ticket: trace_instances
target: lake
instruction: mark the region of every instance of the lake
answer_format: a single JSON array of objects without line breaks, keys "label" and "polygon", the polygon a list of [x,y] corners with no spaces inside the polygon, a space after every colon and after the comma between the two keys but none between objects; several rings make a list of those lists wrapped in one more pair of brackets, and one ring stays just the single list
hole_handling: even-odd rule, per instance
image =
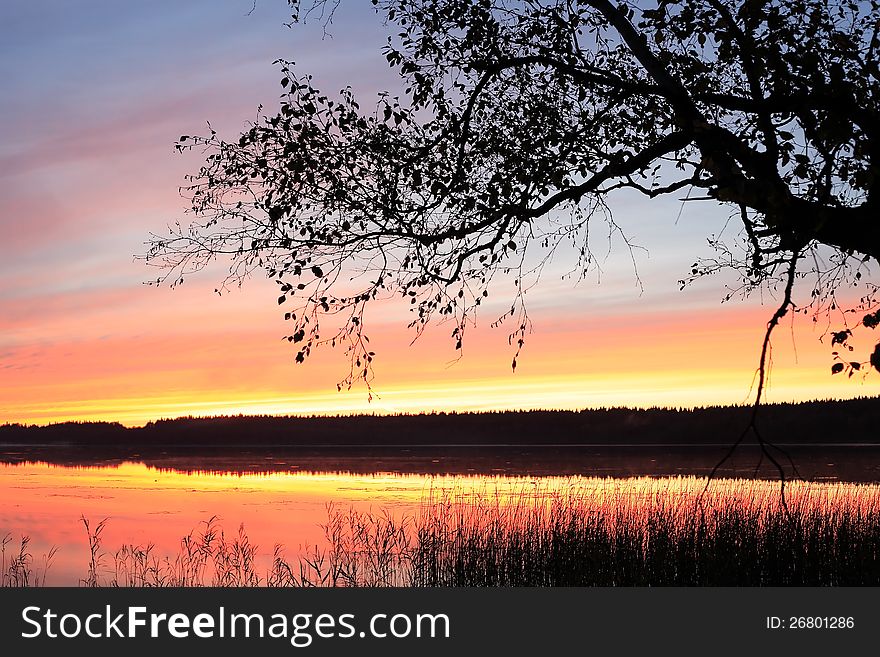
[{"label": "lake", "polygon": [[[294,558],[308,546],[322,545],[329,507],[377,513],[386,511],[399,518],[417,515],[426,497],[438,499],[448,494],[502,497],[508,492],[535,489],[548,496],[575,489],[591,495],[612,490],[619,499],[659,488],[691,495],[696,485],[675,483],[681,476],[705,477],[724,452],[723,445],[703,447],[547,447],[527,446],[462,449],[427,446],[409,449],[235,449],[138,453],[99,453],[84,448],[7,446],[0,451],[0,538],[9,535],[5,558],[8,563],[22,535],[29,536],[35,571],[43,569],[44,554],[57,547],[45,582],[51,585],[77,585],[86,574],[89,561],[88,537],[81,518],[87,519],[92,529],[106,518],[100,538],[103,554],[97,576],[110,578],[114,554],[122,545],[153,546],[153,555],[176,555],[184,536],[202,531],[211,518],[232,539],[243,524],[256,555],[259,573],[269,569],[275,544],[282,544],[287,555]],[[810,491],[846,491],[873,506],[876,502],[880,446],[788,447],[802,476],[813,481]],[[755,449],[743,449],[717,473],[720,478],[756,477],[769,480],[763,487],[769,495],[778,489],[773,469],[760,464]]]}]

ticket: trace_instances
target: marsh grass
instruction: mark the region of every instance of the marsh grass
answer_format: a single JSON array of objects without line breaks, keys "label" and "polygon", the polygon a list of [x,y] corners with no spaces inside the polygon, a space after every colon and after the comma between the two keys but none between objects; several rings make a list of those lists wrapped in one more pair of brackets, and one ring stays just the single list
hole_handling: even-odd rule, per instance
[{"label": "marsh grass", "polygon": [[242,524],[235,536],[228,537],[218,524],[215,516],[203,523],[198,531],[194,530],[182,538],[177,553],[171,556],[158,554],[153,542],[145,545],[125,544],[109,556],[102,548],[100,537],[103,521],[91,533],[85,520],[92,555],[90,563],[99,565],[97,569],[90,568],[89,578],[82,582],[87,585],[102,585],[118,587],[239,587],[260,586],[263,582],[256,567],[257,546],[251,543]]},{"label": "marsh grass", "polygon": [[[176,555],[158,555],[155,545],[124,545],[111,554],[104,549],[101,536],[106,520],[93,527],[83,518],[90,549],[84,586],[267,586],[271,587],[446,586],[821,585],[880,585],[880,485],[790,483],[786,492],[788,512],[780,503],[778,482],[747,480],[718,480],[704,492],[705,478],[623,479],[574,478],[473,488],[428,490],[416,515],[403,517],[329,506],[323,544],[303,548],[290,560],[281,545],[275,545],[267,566],[241,526],[236,534],[228,537],[213,517],[182,539]],[[3,543],[3,585],[21,586],[46,582],[35,577],[25,539],[18,554],[7,561],[8,536]]]},{"label": "marsh grass", "polygon": [[57,548],[53,547],[43,556],[42,567],[37,566],[30,550],[30,536],[22,536],[19,541],[17,550],[13,549],[8,550],[14,543],[11,534],[6,534],[0,541],[0,587],[32,587],[45,586],[47,573],[57,552]]},{"label": "marsh grass", "polygon": [[789,513],[780,504],[778,483],[740,480],[720,481],[703,494],[704,480],[689,478],[657,480],[648,479],[592,480],[583,485],[562,490],[530,489],[505,498],[497,495],[445,495],[426,507],[416,524],[417,535],[412,543],[412,586],[469,586],[792,585],[859,585],[880,583],[880,488],[874,486],[794,484],[787,491]]},{"label": "marsh grass", "polygon": [[328,521],[323,527],[326,547],[312,546],[301,559],[300,576],[295,586],[348,586],[369,587],[412,586],[412,567],[415,544],[412,518],[397,519],[386,510],[378,513],[361,512],[351,509],[343,512],[330,505],[328,509]]}]

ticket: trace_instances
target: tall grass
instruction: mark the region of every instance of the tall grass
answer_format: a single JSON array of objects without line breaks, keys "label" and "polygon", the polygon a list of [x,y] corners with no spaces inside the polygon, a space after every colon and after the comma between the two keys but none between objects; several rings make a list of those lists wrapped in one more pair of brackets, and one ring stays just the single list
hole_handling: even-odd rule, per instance
[{"label": "tall grass", "polygon": [[[100,538],[103,521],[90,533],[87,521],[83,520],[89,537],[90,555],[89,577],[81,583],[91,586],[108,585],[118,587],[238,587],[259,586],[262,582],[256,567],[257,546],[251,543],[242,525],[233,537],[229,538],[218,525],[216,516],[203,523],[199,531],[192,531],[181,539],[177,554],[170,556],[157,554],[154,543],[143,545],[125,544],[109,556],[103,549]],[[102,569],[100,565],[107,561],[110,565]],[[94,569],[91,564],[100,564]]]},{"label": "tall grass", "polygon": [[37,566],[29,547],[30,543],[30,536],[21,536],[17,550],[13,549],[7,555],[7,548],[13,544],[12,534],[6,534],[0,541],[0,587],[17,587],[44,586],[46,581],[46,575],[57,552],[57,548],[53,547],[43,556],[42,567]]},{"label": "tall grass", "polygon": [[[410,518],[329,507],[323,544],[309,547],[290,560],[280,545],[275,546],[268,566],[260,566],[260,551],[248,538],[243,526],[229,538],[213,517],[181,540],[177,555],[159,555],[154,545],[124,545],[111,554],[104,549],[101,537],[104,521],[93,527],[83,518],[90,547],[85,586],[458,586],[807,585],[880,585],[880,485],[791,483],[787,488],[787,511],[780,503],[778,483],[752,480],[718,480],[705,491],[705,478],[623,479],[574,478],[492,488],[428,491],[419,512]],[[35,584],[25,541],[19,554],[7,563],[5,539],[3,543],[3,585]]]},{"label": "tall grass", "polygon": [[704,495],[705,480],[693,478],[646,480],[597,480],[566,490],[527,489],[508,497],[481,494],[445,496],[427,506],[416,523],[417,534],[412,544],[411,586],[485,586],[776,585],[859,585],[880,583],[880,488],[872,486],[794,484],[787,491],[788,511],[780,504],[778,484],[740,480],[717,481]]}]

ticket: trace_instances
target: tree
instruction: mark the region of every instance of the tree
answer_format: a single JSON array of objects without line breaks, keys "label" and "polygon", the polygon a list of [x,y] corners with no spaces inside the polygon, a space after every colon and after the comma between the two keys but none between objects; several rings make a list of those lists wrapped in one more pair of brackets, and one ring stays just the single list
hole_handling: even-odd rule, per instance
[{"label": "tree", "polygon": [[[151,239],[147,259],[165,270],[160,280],[178,281],[221,255],[230,259],[228,284],[261,269],[277,283],[299,363],[320,344],[343,345],[351,359],[351,369],[339,387],[370,380],[373,356],[364,329],[364,307],[385,295],[402,295],[412,306],[417,335],[433,318],[452,320],[451,338],[460,350],[465,331],[498,274],[511,274],[518,288],[509,311],[514,366],[530,325],[521,294],[548,256],[565,244],[575,249],[585,270],[595,261],[584,235],[597,217],[623,236],[607,202],[614,190],[627,189],[651,198],[671,194],[728,204],[743,228],[735,244],[716,243],[717,256],[695,262],[681,284],[729,267],[741,276],[743,295],[764,285],[781,290],[781,302],[769,321],[761,352],[756,405],[760,404],[772,330],[789,311],[822,313],[839,307],[838,290],[856,283],[864,287],[861,299],[851,307],[871,329],[880,322],[867,266],[880,258],[880,132],[879,3],[844,0],[660,0],[652,4],[606,0],[372,0],[397,31],[383,51],[406,90],[399,98],[380,93],[378,103],[362,110],[349,87],[331,99],[288,62],[280,61],[283,92],[278,113],[262,114],[234,141],[216,135],[180,137],[177,149],[204,148],[207,162],[188,185],[195,222]],[[289,0],[295,22],[320,9],[327,22],[340,2]],[[837,354],[832,373],[869,369]],[[809,283],[810,299],[796,305],[792,292],[800,279]],[[851,327],[833,333],[833,346],[848,347]],[[880,370],[880,345],[868,361]],[[527,250],[541,255],[526,261]]]}]

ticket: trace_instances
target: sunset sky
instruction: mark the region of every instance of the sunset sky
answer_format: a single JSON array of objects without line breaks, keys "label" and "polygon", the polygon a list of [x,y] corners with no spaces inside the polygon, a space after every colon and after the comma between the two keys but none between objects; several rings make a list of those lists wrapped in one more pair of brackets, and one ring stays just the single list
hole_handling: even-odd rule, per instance
[{"label": "sunset sky", "polygon": [[[615,405],[687,406],[748,401],[764,327],[775,306],[771,297],[723,304],[725,278],[707,279],[681,292],[678,283],[698,256],[712,255],[705,238],[723,229],[729,210],[713,204],[617,197],[610,200],[617,220],[648,253],[636,252],[641,291],[628,253],[617,244],[596,274],[581,283],[565,277],[572,259],[561,254],[527,298],[534,327],[514,375],[506,330],[489,328],[496,315],[484,313],[457,363],[447,327],[435,327],[411,347],[405,304],[386,303],[372,311],[371,337],[377,353],[375,398],[369,403],[363,386],[336,392],[346,366],[341,352],[319,351],[304,365],[295,365],[274,283],[256,278],[220,297],[213,292],[223,274],[222,266],[192,277],[178,289],[143,285],[157,274],[136,258],[150,233],[183,216],[186,203],[177,190],[202,162],[200,153],[176,154],[172,147],[178,136],[204,133],[207,120],[221,136],[235,139],[261,103],[271,112],[278,104],[280,74],[273,59],[295,59],[299,70],[314,73],[316,86],[332,93],[350,83],[364,102],[397,85],[380,52],[387,33],[366,2],[345,3],[325,39],[319,25],[284,27],[286,2],[279,0],[117,2],[34,1],[4,5],[0,107],[0,422],[44,423],[65,420],[102,419],[137,425],[156,418],[190,414],[404,412],[514,408],[578,408]],[[774,341],[770,401],[877,395],[878,377],[832,378],[829,341],[819,342],[826,326],[802,316],[782,323]]]}]

